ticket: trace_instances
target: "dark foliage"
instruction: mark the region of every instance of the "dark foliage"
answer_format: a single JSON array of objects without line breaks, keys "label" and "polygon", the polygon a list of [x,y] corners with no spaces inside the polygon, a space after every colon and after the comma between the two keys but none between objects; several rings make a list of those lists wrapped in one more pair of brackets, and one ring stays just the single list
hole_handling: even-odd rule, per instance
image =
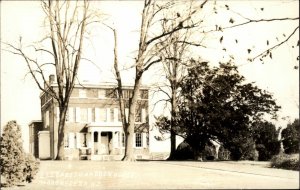
[{"label": "dark foliage", "polygon": [[188,73],[181,84],[181,95],[177,120],[181,135],[185,138],[187,143],[192,147],[195,152],[201,152],[205,149],[205,144],[211,140],[216,139],[222,143],[225,149],[231,151],[231,159],[237,160],[244,159],[256,159],[255,146],[254,140],[252,134],[252,128],[254,123],[261,121],[264,114],[270,114],[275,117],[278,107],[270,94],[258,88],[252,83],[245,83],[245,78],[239,74],[236,67],[230,63],[222,64],[218,67],[210,68],[207,62],[198,62],[195,67],[188,69]]},{"label": "dark foliage", "polygon": [[286,128],[282,130],[282,140],[284,148],[284,151],[286,154],[299,153],[299,137],[300,139],[299,130],[300,130],[299,119],[295,119],[294,123],[288,124]]},{"label": "dark foliage", "polygon": [[254,137],[257,151],[259,152],[258,160],[262,161],[266,161],[269,160],[275,155],[279,154],[280,150],[280,141],[278,140],[279,130],[276,130],[276,128],[274,124],[264,121],[266,122],[260,122],[254,125],[254,130],[253,128],[254,133]]}]

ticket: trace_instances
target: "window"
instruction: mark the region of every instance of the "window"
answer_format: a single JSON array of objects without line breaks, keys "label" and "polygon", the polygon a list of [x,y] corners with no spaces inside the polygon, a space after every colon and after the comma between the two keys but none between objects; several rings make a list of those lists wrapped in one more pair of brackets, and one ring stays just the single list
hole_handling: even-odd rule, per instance
[{"label": "window", "polygon": [[73,132],[69,133],[68,134],[69,146],[67,147],[71,148],[75,148],[76,144],[76,138],[75,133],[71,133]]},{"label": "window", "polygon": [[141,117],[142,119],[141,114],[141,109],[137,109],[136,115],[135,122],[141,122]]},{"label": "window", "polygon": [[110,111],[110,122],[114,122],[114,108],[111,108]]},{"label": "window", "polygon": [[117,95],[115,90],[113,89],[107,89],[106,91],[106,95],[104,95],[108,98],[117,98]]},{"label": "window", "polygon": [[98,98],[105,98],[106,96],[106,91],[104,89],[100,89],[99,91],[98,89]]},{"label": "window", "polygon": [[64,137],[64,147],[67,148],[74,148],[76,144],[76,138],[75,133],[66,133],[66,135]]},{"label": "window", "polygon": [[69,148],[69,137],[67,133],[64,137],[64,146],[65,148]]},{"label": "window", "polygon": [[74,118],[75,113],[75,109],[73,107],[69,107],[68,112],[67,110],[66,121],[69,122],[74,122],[75,116]]},{"label": "window", "polygon": [[81,111],[79,107],[76,107],[75,110],[75,120],[76,122],[80,122],[81,116],[80,111]]},{"label": "window", "polygon": [[132,97],[133,91],[134,90],[123,90],[123,97],[126,99],[128,99]]},{"label": "window", "polygon": [[86,133],[77,133],[76,136],[77,144],[77,148],[86,147],[87,147],[86,138]]},{"label": "window", "polygon": [[81,122],[88,122],[88,108],[80,108],[80,118]]},{"label": "window", "polygon": [[140,95],[141,99],[148,99],[148,91],[146,90],[140,90]]},{"label": "window", "polygon": [[106,122],[107,120],[107,110],[104,108],[100,108],[99,113],[100,111],[99,115],[100,113],[99,119],[100,117],[100,122]]},{"label": "window", "polygon": [[142,147],[142,134],[140,133],[135,133],[135,146],[138,147]]},{"label": "window", "polygon": [[87,93],[85,89],[79,89],[79,98],[86,98]]},{"label": "window", "polygon": [[94,142],[98,142],[98,132],[94,132],[93,136],[94,134]]}]

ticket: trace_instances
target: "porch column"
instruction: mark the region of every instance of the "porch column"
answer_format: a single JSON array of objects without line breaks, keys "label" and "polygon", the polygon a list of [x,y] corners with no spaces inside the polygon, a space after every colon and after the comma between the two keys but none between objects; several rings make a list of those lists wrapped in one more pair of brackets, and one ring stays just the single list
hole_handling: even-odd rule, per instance
[{"label": "porch column", "polygon": [[103,151],[101,147],[102,146],[101,139],[101,132],[103,132],[99,130],[98,133],[98,146],[97,144],[98,148],[98,154],[102,154],[102,150]]},{"label": "porch column", "polygon": [[95,131],[91,130],[91,156],[95,155],[94,154],[94,132]]}]

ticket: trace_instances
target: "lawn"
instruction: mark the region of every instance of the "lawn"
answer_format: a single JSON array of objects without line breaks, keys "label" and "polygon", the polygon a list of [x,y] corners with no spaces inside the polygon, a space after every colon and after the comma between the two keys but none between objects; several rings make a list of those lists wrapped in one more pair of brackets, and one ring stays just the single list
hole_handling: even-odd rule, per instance
[{"label": "lawn", "polygon": [[244,162],[236,162],[232,161],[224,162],[209,162],[187,161],[178,162],[166,161],[142,161],[132,162],[110,161],[105,162],[97,161],[41,161],[39,172],[33,182],[24,186],[9,188],[4,189],[53,190],[52,189],[72,190],[75,189],[164,189],[168,188],[175,189],[212,189],[225,188],[229,189],[274,188],[280,189],[287,188],[298,188],[299,184],[298,180],[299,176],[298,172],[271,168],[268,167],[269,162],[256,162],[252,161]]}]

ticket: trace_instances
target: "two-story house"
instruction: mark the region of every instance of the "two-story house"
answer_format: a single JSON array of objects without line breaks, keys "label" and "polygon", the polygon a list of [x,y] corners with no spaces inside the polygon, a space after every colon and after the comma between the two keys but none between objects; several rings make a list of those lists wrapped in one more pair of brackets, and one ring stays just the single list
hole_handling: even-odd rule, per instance
[{"label": "two-story house", "polygon": [[[65,137],[64,141],[65,149],[65,155],[66,159],[116,160],[120,160],[124,154],[124,134],[120,116],[119,105],[116,90],[116,84],[110,84],[106,83],[100,84],[91,84],[85,83],[80,85],[76,85],[73,90],[70,99],[65,127]],[[42,121],[43,125],[42,129],[39,133],[39,149],[45,153],[48,149],[49,159],[55,159],[57,152],[57,147],[59,114],[59,110],[57,101],[45,93],[41,93],[40,97],[41,101],[41,105]],[[149,137],[148,102],[148,87],[141,87],[136,114],[136,120],[134,142],[134,150],[136,159],[143,159],[149,157]],[[133,86],[123,86],[123,95],[126,100],[125,102],[126,106],[125,113],[128,117],[128,101],[133,89]],[[57,88],[57,84],[54,81],[54,75],[50,75],[49,82],[52,88]],[[50,139],[48,143],[42,140],[44,138]],[[46,137],[47,133],[50,137]]]}]

